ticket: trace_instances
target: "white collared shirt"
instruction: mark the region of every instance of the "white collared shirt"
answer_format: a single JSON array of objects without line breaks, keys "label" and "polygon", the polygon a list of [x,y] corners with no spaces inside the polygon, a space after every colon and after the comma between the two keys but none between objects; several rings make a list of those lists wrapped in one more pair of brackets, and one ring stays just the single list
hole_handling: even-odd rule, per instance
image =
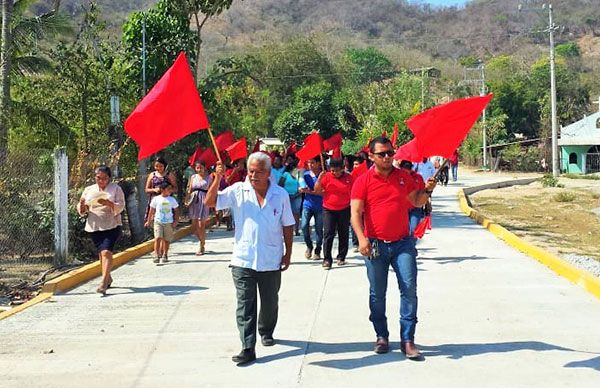
[{"label": "white collared shirt", "polygon": [[277,185],[271,183],[268,188],[262,209],[259,205],[255,191],[248,180],[230,186],[218,193],[216,210],[231,208],[235,224],[235,240],[231,265],[238,267],[249,268],[259,272],[279,270],[284,250],[283,227],[294,225],[295,221],[291,209],[289,197],[286,191]]}]

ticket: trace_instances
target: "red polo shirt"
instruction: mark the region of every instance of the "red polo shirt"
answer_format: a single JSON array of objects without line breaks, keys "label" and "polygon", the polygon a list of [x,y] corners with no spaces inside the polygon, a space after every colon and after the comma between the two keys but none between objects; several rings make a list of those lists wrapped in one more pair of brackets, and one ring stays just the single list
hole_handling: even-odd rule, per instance
[{"label": "red polo shirt", "polygon": [[407,195],[418,188],[414,178],[408,172],[394,168],[387,177],[380,176],[373,167],[366,173],[357,178],[352,189],[351,199],[364,200],[364,213],[363,217],[365,228],[365,237],[389,241],[397,241],[409,236],[409,225],[408,212],[412,205],[407,199]]},{"label": "red polo shirt", "polygon": [[340,178],[336,178],[334,174],[330,172],[326,172],[321,182],[321,185],[324,191],[323,196],[323,207],[328,210],[336,211],[345,209],[350,206],[351,191],[355,179],[349,174],[344,172]]},{"label": "red polo shirt", "polygon": [[[416,189],[421,190],[425,190],[425,183],[421,175],[417,172],[411,170],[409,173],[414,180],[416,187]],[[411,209],[414,207],[407,197],[406,202],[407,200],[408,204],[409,209]]]}]

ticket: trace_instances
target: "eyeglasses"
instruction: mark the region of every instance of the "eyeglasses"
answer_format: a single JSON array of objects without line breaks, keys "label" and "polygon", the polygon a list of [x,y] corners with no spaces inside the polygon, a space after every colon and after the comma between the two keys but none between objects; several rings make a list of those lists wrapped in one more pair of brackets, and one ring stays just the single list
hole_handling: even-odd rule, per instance
[{"label": "eyeglasses", "polygon": [[396,151],[390,150],[389,151],[379,152],[373,152],[373,155],[376,155],[382,158],[387,157],[385,156],[390,157],[394,156],[395,152]]}]

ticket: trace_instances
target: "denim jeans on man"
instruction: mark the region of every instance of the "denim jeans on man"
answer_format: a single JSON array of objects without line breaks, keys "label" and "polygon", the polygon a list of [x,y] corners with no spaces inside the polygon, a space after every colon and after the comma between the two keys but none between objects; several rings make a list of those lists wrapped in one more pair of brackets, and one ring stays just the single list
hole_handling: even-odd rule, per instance
[{"label": "denim jeans on man", "polygon": [[301,222],[304,240],[308,250],[313,251],[313,242],[311,237],[310,222],[311,218],[314,217],[314,226],[317,238],[316,239],[316,244],[315,253],[320,254],[322,246],[323,240],[323,211],[321,207],[317,210],[310,207],[305,206],[302,211],[302,220]]},{"label": "denim jeans on man", "polygon": [[[417,276],[416,253],[414,241],[410,236],[399,241],[387,243],[381,240],[377,240],[378,248],[378,254],[369,259],[365,260],[370,287],[369,294],[370,320],[373,324],[377,337],[389,338],[386,314],[386,297],[389,268],[391,264],[396,276],[401,295],[400,312],[400,333],[402,341],[413,341],[417,322]],[[375,241],[374,238],[370,240],[372,245]]]}]

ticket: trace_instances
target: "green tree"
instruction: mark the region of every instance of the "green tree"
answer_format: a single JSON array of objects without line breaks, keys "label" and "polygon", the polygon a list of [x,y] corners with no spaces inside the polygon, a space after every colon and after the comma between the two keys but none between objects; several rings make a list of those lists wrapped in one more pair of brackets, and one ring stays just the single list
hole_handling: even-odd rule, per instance
[{"label": "green tree", "polygon": [[328,137],[339,130],[340,128],[335,112],[334,101],[334,90],[332,85],[323,81],[315,84],[300,87],[295,90],[293,101],[288,108],[284,109],[275,121],[273,129],[276,135],[283,141],[287,143],[294,141],[299,142],[303,140],[305,136],[314,130],[319,131],[324,138]]},{"label": "green tree", "polygon": [[146,89],[149,90],[172,64],[182,50],[186,53],[191,66],[195,68],[195,58],[196,36],[189,28],[189,21],[187,17],[178,7],[177,3],[169,0],[159,0],[157,4],[146,12],[133,12],[124,24],[122,39],[125,55],[125,59],[129,65],[128,78],[132,84],[138,85],[139,96],[143,94],[142,75],[142,41],[143,27],[145,24],[146,38]]},{"label": "green tree", "polygon": [[181,10],[187,17],[190,23],[194,22],[196,36],[195,43],[195,57],[193,62],[195,62],[194,72],[198,85],[200,81],[198,76],[200,72],[200,60],[202,40],[202,30],[206,22],[211,18],[217,16],[226,10],[230,8],[233,0],[176,0]]},{"label": "green tree", "polygon": [[364,49],[359,49],[351,48],[346,50],[345,58],[349,65],[350,79],[357,84],[362,84],[381,81],[391,77],[395,74],[391,61],[382,52],[372,47]]}]

